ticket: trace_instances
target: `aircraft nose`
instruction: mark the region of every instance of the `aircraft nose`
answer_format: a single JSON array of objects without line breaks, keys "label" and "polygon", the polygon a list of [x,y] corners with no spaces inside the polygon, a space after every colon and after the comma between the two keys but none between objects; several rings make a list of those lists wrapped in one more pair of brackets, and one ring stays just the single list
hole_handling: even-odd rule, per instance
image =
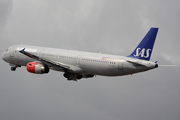
[{"label": "aircraft nose", "polygon": [[1,56],[1,57],[5,62],[5,55],[4,52]]}]

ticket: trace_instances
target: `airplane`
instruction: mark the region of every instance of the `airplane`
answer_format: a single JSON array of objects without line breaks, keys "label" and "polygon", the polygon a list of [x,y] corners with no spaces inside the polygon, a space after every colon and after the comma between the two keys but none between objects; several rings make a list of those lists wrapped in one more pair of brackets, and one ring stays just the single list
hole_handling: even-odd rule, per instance
[{"label": "airplane", "polygon": [[139,44],[131,54],[127,56],[122,56],[106,54],[86,52],[79,51],[73,50],[68,50],[52,48],[34,46],[26,45],[14,45],[8,48],[2,55],[2,59],[6,62],[11,66],[11,71],[15,71],[17,67],[25,66],[28,72],[36,74],[44,74],[48,73],[50,69],[57,71],[64,72],[63,76],[68,80],[72,80],[76,81],[82,78],[91,78],[96,75],[105,76],[116,76],[131,75],[137,73],[146,71],[157,68],[158,66],[157,62],[149,61],[152,53],[155,40],[158,32],[158,28],[152,27],[145,36]]}]

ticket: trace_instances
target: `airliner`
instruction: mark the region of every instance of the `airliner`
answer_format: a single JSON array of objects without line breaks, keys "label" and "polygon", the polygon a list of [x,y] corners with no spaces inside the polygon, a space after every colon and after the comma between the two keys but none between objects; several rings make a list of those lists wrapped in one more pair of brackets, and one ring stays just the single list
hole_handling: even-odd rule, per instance
[{"label": "airliner", "polygon": [[152,27],[145,36],[139,44],[131,54],[125,57],[125,56],[112,55],[108,54],[97,53],[85,52],[73,50],[68,50],[51,48],[34,46],[26,45],[14,45],[8,48],[2,55],[2,59],[6,62],[11,66],[11,71],[15,71],[17,67],[25,66],[28,72],[36,74],[45,74],[52,70],[64,72],[63,76],[68,80],[72,80],[76,81],[83,78],[91,78],[96,75],[107,76],[116,76],[131,75],[137,73],[146,71],[157,68],[158,66],[157,62],[149,61],[152,53],[155,40],[158,32],[158,28]]}]

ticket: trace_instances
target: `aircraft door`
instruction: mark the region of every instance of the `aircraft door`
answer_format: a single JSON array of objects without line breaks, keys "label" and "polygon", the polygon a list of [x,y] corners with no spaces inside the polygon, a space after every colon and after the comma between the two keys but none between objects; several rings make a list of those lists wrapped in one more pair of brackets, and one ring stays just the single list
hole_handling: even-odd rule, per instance
[{"label": "aircraft door", "polygon": [[79,66],[80,64],[80,62],[81,56],[77,56],[76,62],[76,66]]},{"label": "aircraft door", "polygon": [[10,57],[13,58],[14,56],[15,51],[15,47],[11,47],[10,52]]},{"label": "aircraft door", "polygon": [[124,60],[120,60],[118,63],[118,70],[123,70],[124,64]]},{"label": "aircraft door", "polygon": [[39,57],[43,57],[44,55],[44,53],[45,49],[41,49],[43,50],[40,50],[39,55]]}]

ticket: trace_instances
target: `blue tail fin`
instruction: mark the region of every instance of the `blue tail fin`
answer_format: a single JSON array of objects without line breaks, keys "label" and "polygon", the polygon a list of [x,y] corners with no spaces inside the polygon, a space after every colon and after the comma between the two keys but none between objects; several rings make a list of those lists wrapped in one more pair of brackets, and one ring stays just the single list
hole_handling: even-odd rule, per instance
[{"label": "blue tail fin", "polygon": [[149,31],[140,43],[136,48],[131,55],[127,56],[130,57],[144,60],[148,60],[149,61],[150,59],[154,44],[158,30],[158,28],[151,28]]}]

